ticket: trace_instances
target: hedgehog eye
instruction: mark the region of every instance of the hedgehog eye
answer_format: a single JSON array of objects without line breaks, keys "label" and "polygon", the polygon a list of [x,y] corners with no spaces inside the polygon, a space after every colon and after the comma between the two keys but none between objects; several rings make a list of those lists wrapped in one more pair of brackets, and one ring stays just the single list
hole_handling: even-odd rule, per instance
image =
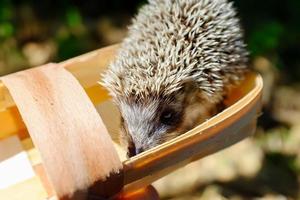
[{"label": "hedgehog eye", "polygon": [[163,112],[160,118],[160,120],[163,124],[170,125],[172,124],[176,116],[176,115],[175,111],[171,110],[167,110]]}]

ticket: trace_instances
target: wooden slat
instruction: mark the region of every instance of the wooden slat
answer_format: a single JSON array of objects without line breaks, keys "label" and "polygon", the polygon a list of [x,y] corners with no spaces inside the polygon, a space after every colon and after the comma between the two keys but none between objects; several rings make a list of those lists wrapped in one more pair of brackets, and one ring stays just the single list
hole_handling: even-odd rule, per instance
[{"label": "wooden slat", "polygon": [[3,200],[22,200],[26,199],[31,200],[44,200],[47,196],[47,194],[38,176],[33,178],[19,183],[8,188],[4,190],[0,190],[0,199]]},{"label": "wooden slat", "polygon": [[26,139],[21,141],[22,146],[25,151],[26,151],[28,158],[30,161],[32,166],[39,165],[37,164],[42,164],[42,161],[40,153],[38,150],[38,149],[35,148],[31,138],[29,137],[30,138],[26,138]]},{"label": "wooden slat", "polygon": [[0,130],[0,140],[7,137],[17,134],[20,136],[20,139],[26,138],[28,136],[25,125],[23,123],[20,116],[17,108],[15,107],[11,107],[9,108],[4,110],[1,112],[0,110],[0,123],[1,121]]},{"label": "wooden slat", "polygon": [[45,169],[59,198],[66,199],[85,199],[89,188],[95,188],[105,194],[105,189],[95,187],[95,183],[104,182],[110,174],[118,173],[122,166],[111,140],[101,119],[89,99],[80,85],[74,77],[62,67],[58,65],[51,64],[44,66],[6,76],[1,78],[3,82],[9,90],[19,110],[33,140],[35,145],[40,151]]},{"label": "wooden slat", "polygon": [[111,45],[113,46],[106,47],[86,54],[73,58],[61,63],[60,64],[73,74],[79,81],[84,88],[88,88],[97,85],[98,82],[100,78],[100,73],[101,73],[105,70],[109,63],[114,57],[116,53],[117,49],[119,45]]}]

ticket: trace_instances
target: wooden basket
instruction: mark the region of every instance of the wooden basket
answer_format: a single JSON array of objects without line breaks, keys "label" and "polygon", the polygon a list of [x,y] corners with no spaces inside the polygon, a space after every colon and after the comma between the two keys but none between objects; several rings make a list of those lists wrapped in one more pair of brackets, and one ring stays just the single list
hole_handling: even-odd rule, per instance
[{"label": "wooden basket", "polygon": [[[154,181],[175,170],[193,161],[218,151],[231,145],[241,140],[250,135],[255,131],[257,118],[260,113],[261,107],[261,95],[263,84],[261,77],[258,74],[250,73],[242,84],[231,92],[230,96],[225,102],[228,107],[222,112],[184,134],[172,140],[129,159],[125,158],[122,151],[117,150],[120,158],[123,164],[120,174],[109,183],[104,187],[118,187],[124,191],[134,191],[150,184]],[[10,94],[5,86],[0,81],[0,199],[7,200],[27,199],[36,200],[49,198],[58,195],[45,172],[45,167],[40,155],[39,150],[35,147]],[[98,83],[100,74],[114,57],[117,46],[111,46],[59,63],[75,76],[83,87],[100,114],[113,140],[117,134],[119,123],[119,114],[117,110],[111,102],[107,93]],[[116,149],[119,149],[118,145],[114,143]]]}]

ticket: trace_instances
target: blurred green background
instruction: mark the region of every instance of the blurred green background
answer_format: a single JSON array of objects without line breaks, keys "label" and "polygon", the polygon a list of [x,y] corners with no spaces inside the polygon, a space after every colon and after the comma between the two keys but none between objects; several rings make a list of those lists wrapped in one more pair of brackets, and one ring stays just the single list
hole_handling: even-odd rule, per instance
[{"label": "blurred green background", "polygon": [[[226,150],[194,163],[155,183],[163,199],[265,199],[300,199],[300,83],[300,0],[281,1],[277,0],[235,0],[235,5],[238,11],[245,34],[245,39],[251,54],[251,66],[262,74],[265,83],[264,94],[264,109],[263,114],[259,119],[259,126],[255,136]],[[3,75],[49,62],[58,62],[104,46],[120,42],[126,35],[126,28],[131,18],[147,0],[126,1],[118,0],[101,1],[97,0],[74,1],[62,0],[46,0],[42,1],[32,0],[0,0],[0,75]]]}]

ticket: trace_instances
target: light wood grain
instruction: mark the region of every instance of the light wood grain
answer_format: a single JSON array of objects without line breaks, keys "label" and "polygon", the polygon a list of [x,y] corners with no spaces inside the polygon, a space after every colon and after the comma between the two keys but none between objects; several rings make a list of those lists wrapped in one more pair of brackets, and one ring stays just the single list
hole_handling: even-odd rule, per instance
[{"label": "light wood grain", "polygon": [[41,183],[39,179],[39,177],[35,177],[19,183],[4,190],[0,190],[0,199],[3,200],[44,200],[47,196],[47,194]]},{"label": "light wood grain", "polygon": [[44,166],[52,183],[58,197],[64,199],[86,199],[88,189],[96,183],[100,181],[104,182],[110,174],[119,172],[122,167],[121,163],[111,141],[110,137],[101,119],[82,88],[74,77],[62,67],[58,65],[51,64],[41,67],[9,75],[1,78],[3,82],[9,90],[18,108],[35,145],[40,152]]}]

